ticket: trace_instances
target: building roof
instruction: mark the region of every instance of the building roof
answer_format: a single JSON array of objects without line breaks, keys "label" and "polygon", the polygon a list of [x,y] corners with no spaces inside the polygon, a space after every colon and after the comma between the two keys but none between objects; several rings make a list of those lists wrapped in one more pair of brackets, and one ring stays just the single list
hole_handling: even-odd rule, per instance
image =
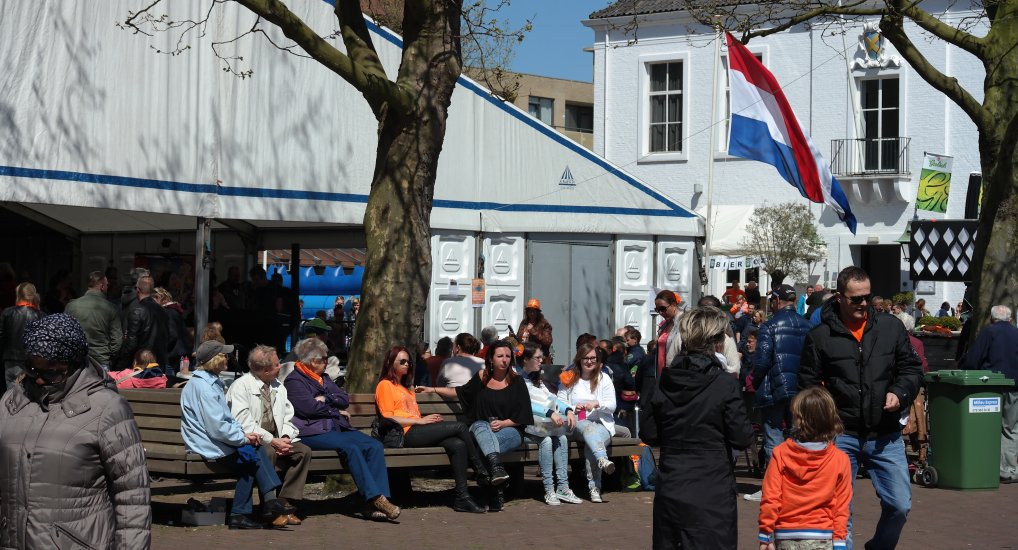
[{"label": "building roof", "polygon": [[591,13],[590,19],[596,19],[623,16],[639,15],[675,11],[680,11],[685,9],[685,0],[618,0],[618,1],[598,11]]}]

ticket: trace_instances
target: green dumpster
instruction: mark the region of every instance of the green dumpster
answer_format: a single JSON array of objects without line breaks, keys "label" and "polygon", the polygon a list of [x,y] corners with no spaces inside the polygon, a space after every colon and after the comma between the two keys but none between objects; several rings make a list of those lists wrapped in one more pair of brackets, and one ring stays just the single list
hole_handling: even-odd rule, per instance
[{"label": "green dumpster", "polygon": [[930,429],[930,463],[935,469],[937,479],[936,486],[949,489],[976,490],[997,489],[999,485],[1002,391],[1013,386],[1013,381],[996,372],[972,370],[942,370],[926,373],[925,378],[928,385],[927,403]]}]

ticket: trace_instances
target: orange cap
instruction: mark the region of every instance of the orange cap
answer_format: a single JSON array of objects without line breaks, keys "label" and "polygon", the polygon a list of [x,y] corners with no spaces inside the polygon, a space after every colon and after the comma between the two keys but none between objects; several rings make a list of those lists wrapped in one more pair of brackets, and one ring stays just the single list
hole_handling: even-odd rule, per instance
[{"label": "orange cap", "polygon": [[676,300],[676,304],[680,304],[682,303],[682,299],[679,293],[677,292],[673,292],[674,295]]},{"label": "orange cap", "polygon": [[540,310],[541,309],[541,305],[539,300],[535,298],[530,298],[526,304],[526,308],[529,309],[531,308]]}]

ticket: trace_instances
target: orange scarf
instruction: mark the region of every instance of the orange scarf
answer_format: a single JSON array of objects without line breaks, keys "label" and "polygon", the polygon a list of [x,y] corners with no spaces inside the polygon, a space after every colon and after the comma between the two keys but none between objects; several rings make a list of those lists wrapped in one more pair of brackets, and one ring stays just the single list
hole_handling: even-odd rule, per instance
[{"label": "orange scarf", "polygon": [[300,362],[295,362],[295,368],[316,382],[324,387],[323,379],[322,379],[321,375],[315,373],[310,369]]},{"label": "orange scarf", "polygon": [[38,310],[38,306],[30,302],[24,301],[20,301],[16,302],[15,307],[27,306]]}]

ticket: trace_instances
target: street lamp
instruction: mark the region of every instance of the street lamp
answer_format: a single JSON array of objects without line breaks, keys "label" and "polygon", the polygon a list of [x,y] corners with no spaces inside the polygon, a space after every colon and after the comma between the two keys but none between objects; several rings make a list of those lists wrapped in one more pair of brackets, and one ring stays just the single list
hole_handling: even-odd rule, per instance
[{"label": "street lamp", "polygon": [[901,247],[903,256],[906,262],[909,262],[909,249],[911,241],[911,228],[912,222],[909,220],[903,233],[896,241]]}]

